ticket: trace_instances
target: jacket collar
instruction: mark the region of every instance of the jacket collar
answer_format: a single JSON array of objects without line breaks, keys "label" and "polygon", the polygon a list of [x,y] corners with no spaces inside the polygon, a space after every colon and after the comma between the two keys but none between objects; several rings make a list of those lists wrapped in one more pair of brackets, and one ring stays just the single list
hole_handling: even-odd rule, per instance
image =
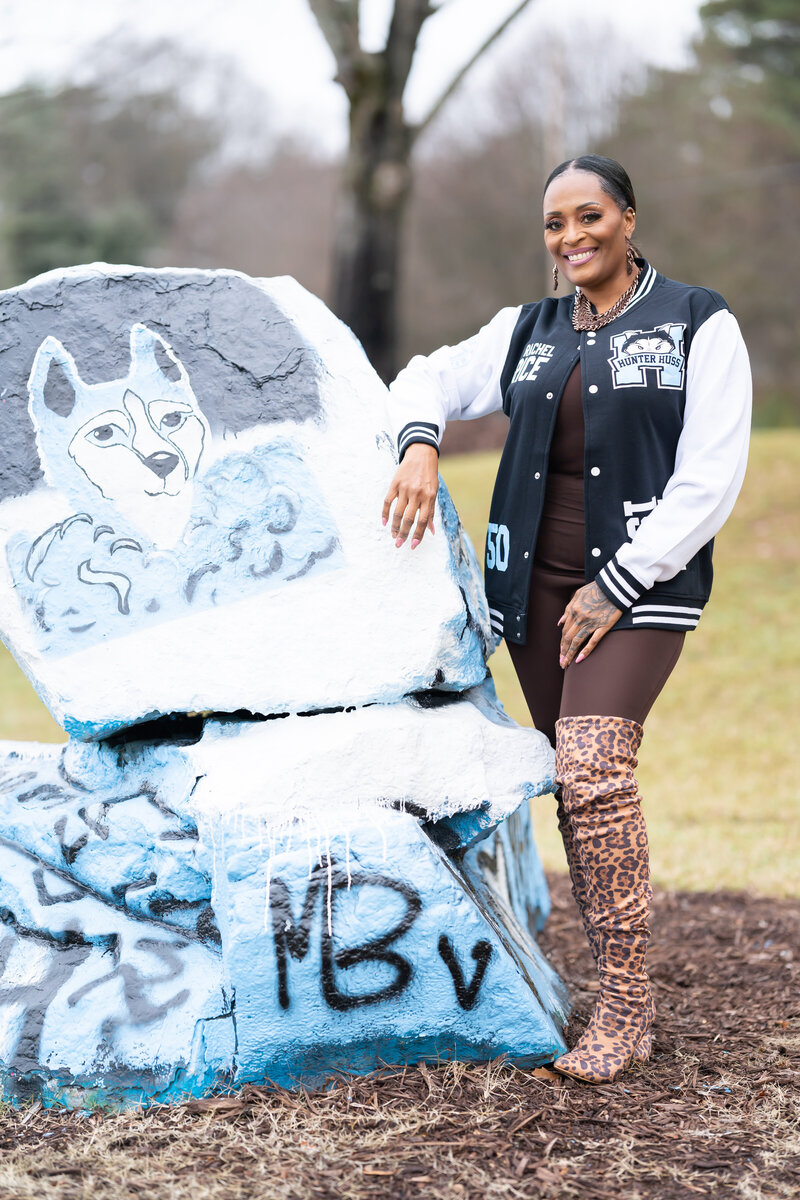
[{"label": "jacket collar", "polygon": [[[658,273],[644,258],[638,257],[634,260],[640,268],[640,273],[637,283],[637,287],[631,300],[619,316],[620,318],[627,315],[635,306],[651,292],[658,278]],[[566,297],[574,303],[574,295]],[[569,313],[572,309],[570,304]]]}]

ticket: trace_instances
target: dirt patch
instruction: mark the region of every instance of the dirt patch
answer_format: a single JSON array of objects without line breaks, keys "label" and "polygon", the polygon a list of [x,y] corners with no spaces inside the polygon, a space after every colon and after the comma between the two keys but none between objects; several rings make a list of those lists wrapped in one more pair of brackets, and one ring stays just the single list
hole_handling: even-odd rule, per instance
[{"label": "dirt patch", "polygon": [[[117,1116],[67,1114],[32,1108],[0,1114],[0,1200],[112,1200],[141,1196],[153,1200],[349,1200],[377,1198],[568,1200],[681,1200],[713,1194],[723,1200],[788,1200],[800,1194],[800,901],[775,901],[736,894],[690,894],[658,892],[650,966],[659,1010],[654,1059],[613,1086],[589,1088],[542,1069],[522,1072],[498,1062],[476,1067],[452,1064],[374,1075],[310,1095],[248,1087],[235,1096]],[[574,1036],[591,1008],[591,965],[564,877],[551,880],[554,905],[543,946],[575,991]]]}]

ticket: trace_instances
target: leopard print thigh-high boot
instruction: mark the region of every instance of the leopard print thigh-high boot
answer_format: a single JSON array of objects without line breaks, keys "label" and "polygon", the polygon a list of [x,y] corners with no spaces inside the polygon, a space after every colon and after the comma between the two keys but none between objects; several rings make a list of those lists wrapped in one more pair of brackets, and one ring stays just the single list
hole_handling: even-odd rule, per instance
[{"label": "leopard print thigh-high boot", "polygon": [[[589,918],[588,901],[588,891],[568,815],[564,807],[561,788],[557,787],[555,791],[558,828],[562,838],[571,884],[571,891],[580,915],[595,964],[598,965],[600,950],[598,937]],[[647,1062],[652,1052],[653,1040],[652,1032],[649,1028],[642,1036],[634,1051],[632,1061],[639,1063]],[[654,1004],[650,995],[648,1003],[648,1022],[651,1026],[655,1014]]]},{"label": "leopard print thigh-high boot", "polygon": [[634,772],[643,729],[637,723],[620,717],[564,717],[557,722],[556,771],[562,793],[561,802],[568,822],[573,851],[585,886],[585,909],[600,978],[600,995],[588,1026],[575,1048],[554,1063],[561,1073],[592,1083],[613,1082],[633,1060],[642,1061],[649,1055],[654,1010],[645,967],[650,898],[648,843]]}]

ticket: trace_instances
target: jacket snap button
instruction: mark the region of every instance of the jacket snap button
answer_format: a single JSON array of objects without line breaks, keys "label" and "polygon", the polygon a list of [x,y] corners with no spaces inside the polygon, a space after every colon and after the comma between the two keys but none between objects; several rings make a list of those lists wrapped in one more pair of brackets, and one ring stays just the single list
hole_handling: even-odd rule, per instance
[{"label": "jacket snap button", "polygon": [[598,386],[596,385],[590,385],[588,389],[589,393],[592,394],[596,394],[598,391]]},{"label": "jacket snap button", "polygon": [[529,552],[525,551],[527,552],[524,552],[524,558],[527,559],[528,559],[529,555]]},{"label": "jacket snap button", "polygon": [[536,480],[540,479],[540,473],[538,472],[536,472],[534,476],[534,477]]},{"label": "jacket snap button", "polygon": [[599,476],[600,472],[600,468],[595,466],[591,468],[591,472],[590,472],[592,476]]},{"label": "jacket snap button", "polygon": [[552,399],[554,395],[554,393],[552,392],[548,392],[546,398],[548,399]]},{"label": "jacket snap button", "polygon": [[601,549],[597,547],[594,547],[591,552],[594,557],[599,557],[601,554]]}]

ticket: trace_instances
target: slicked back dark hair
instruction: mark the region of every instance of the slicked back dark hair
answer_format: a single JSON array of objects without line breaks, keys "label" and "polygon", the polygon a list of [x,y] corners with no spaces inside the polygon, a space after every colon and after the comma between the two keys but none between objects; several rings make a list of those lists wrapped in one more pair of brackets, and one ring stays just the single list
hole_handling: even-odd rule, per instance
[{"label": "slicked back dark hair", "polygon": [[636,211],[636,200],[631,181],[625,169],[614,159],[598,155],[588,154],[563,162],[552,171],[545,184],[545,192],[554,179],[570,170],[586,171],[595,174],[598,178],[602,189],[624,212],[628,207]]}]

